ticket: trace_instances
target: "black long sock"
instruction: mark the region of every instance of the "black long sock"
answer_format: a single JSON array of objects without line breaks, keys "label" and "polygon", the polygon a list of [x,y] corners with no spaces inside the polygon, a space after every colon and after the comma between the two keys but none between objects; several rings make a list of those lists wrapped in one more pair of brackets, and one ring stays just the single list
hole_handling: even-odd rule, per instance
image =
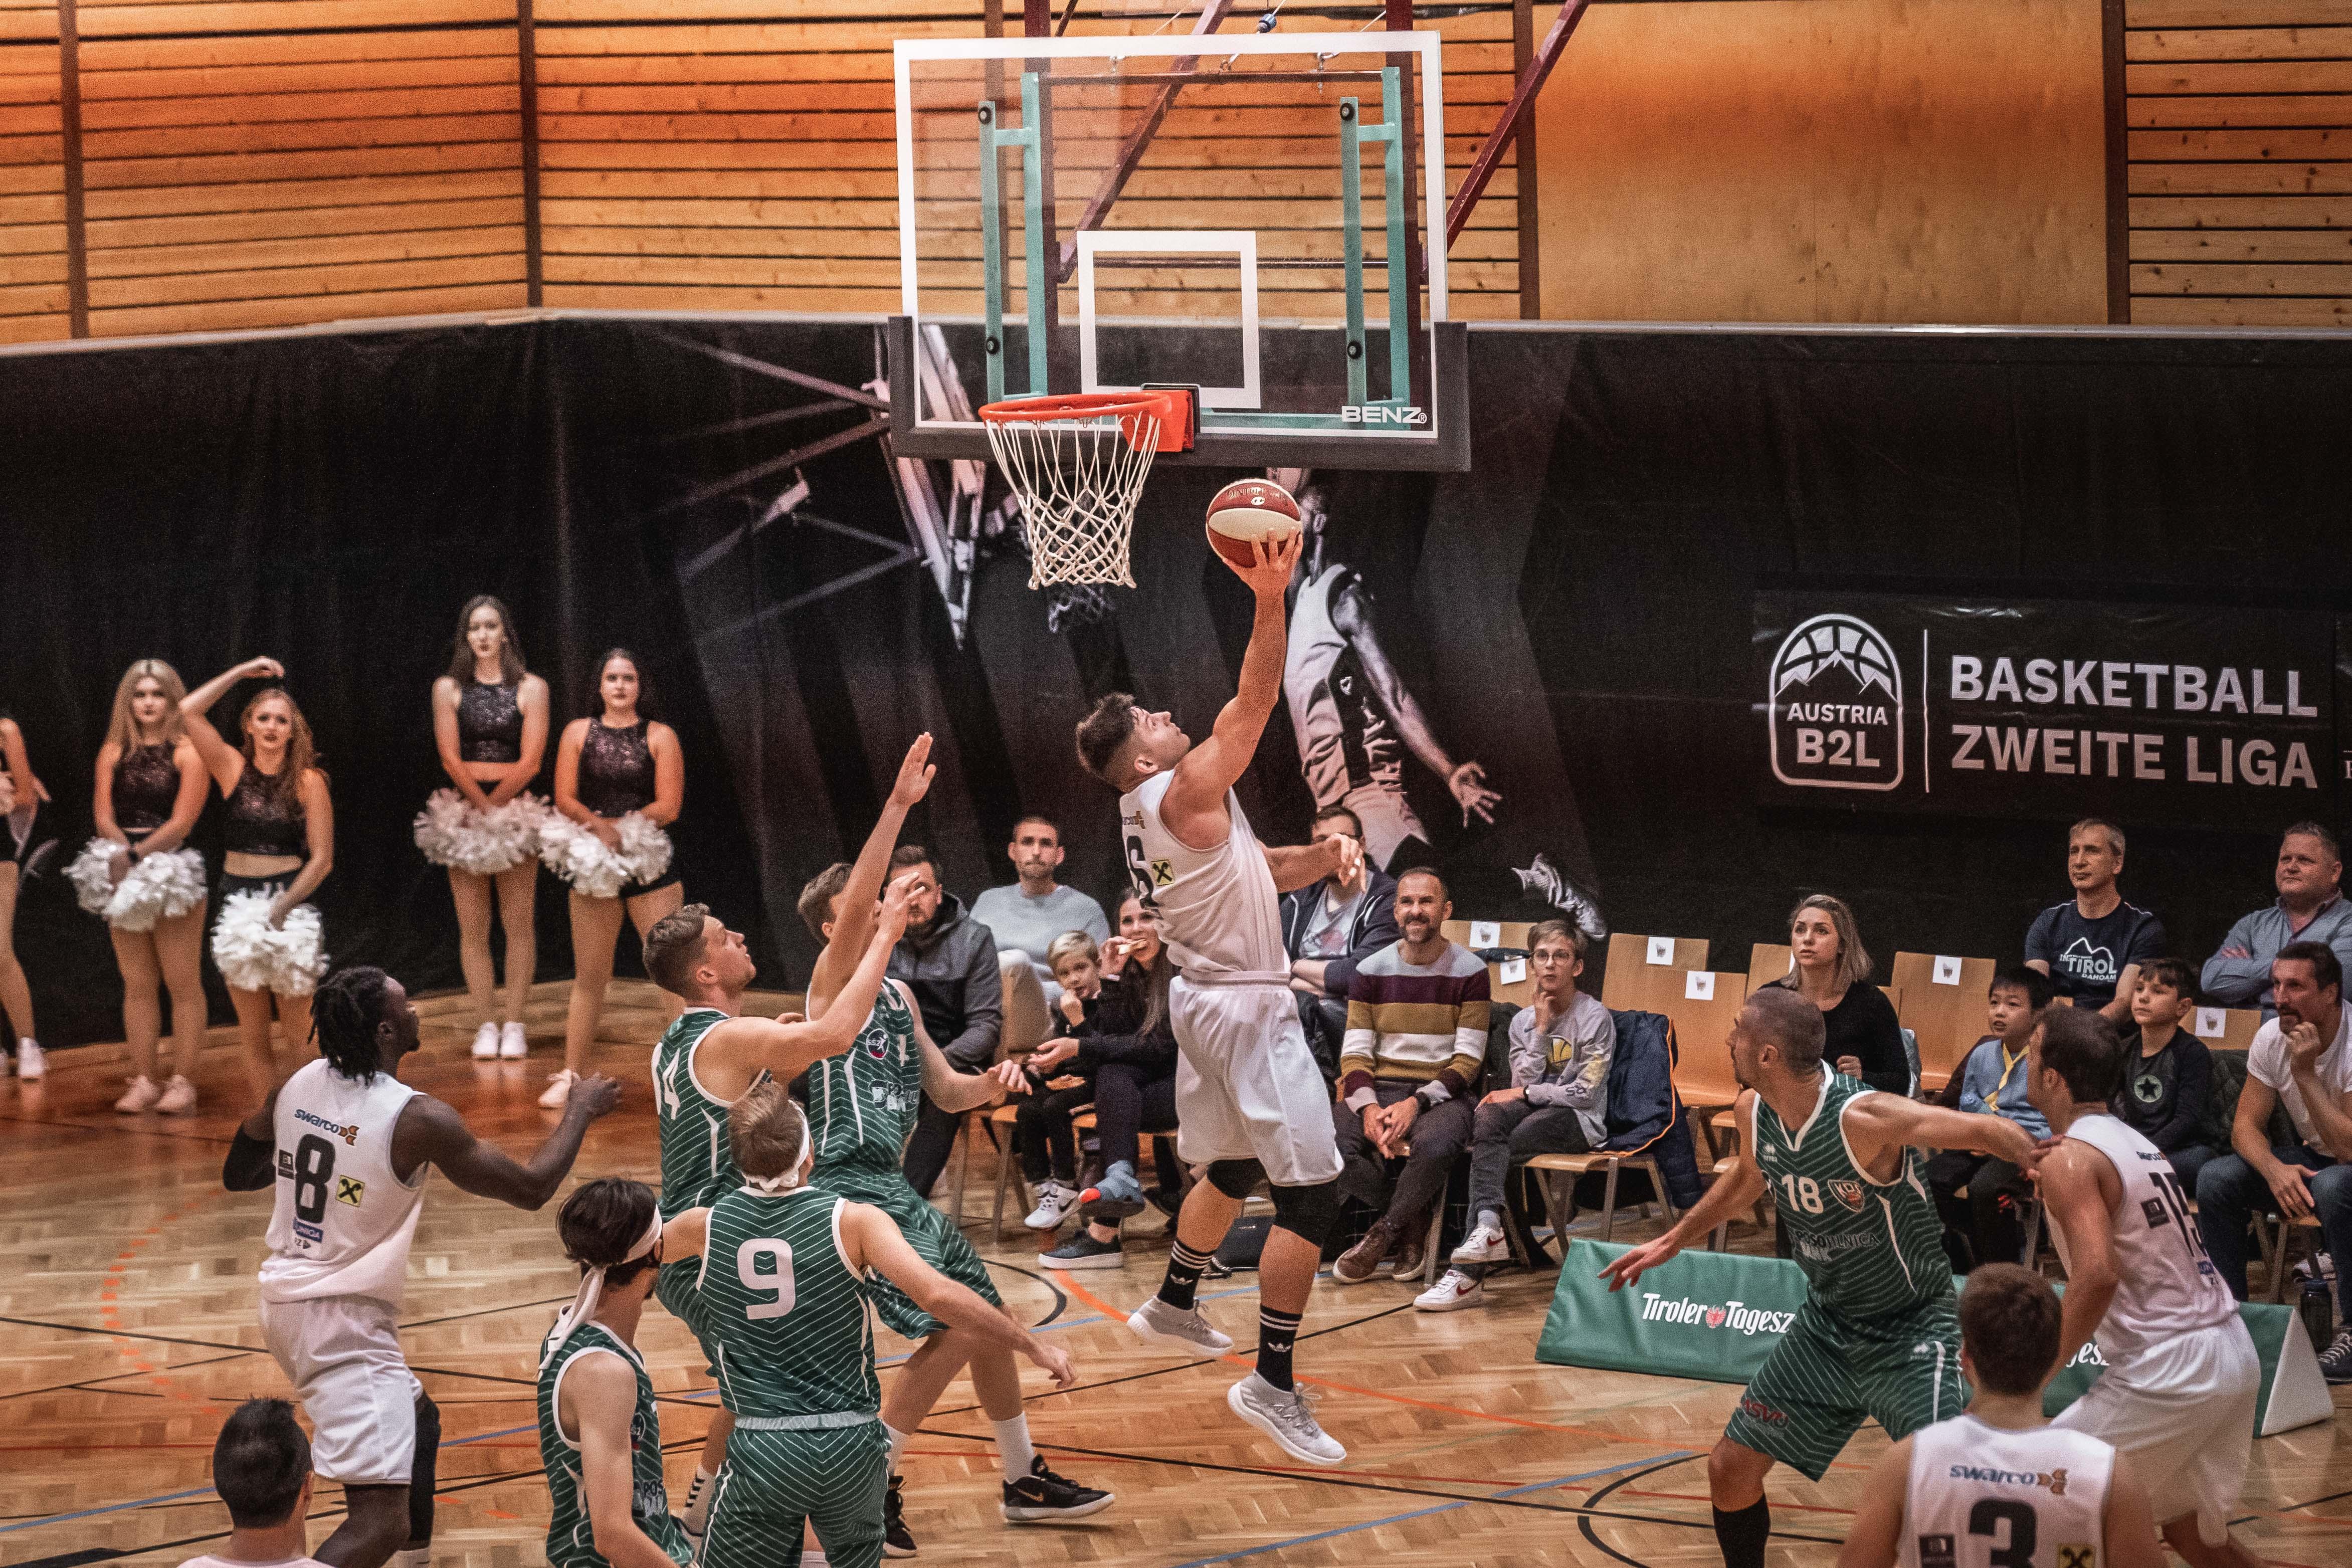
[{"label": "black long sock", "polygon": [[1713,1521],[1726,1568],[1764,1568],[1766,1545],[1770,1531],[1770,1516],[1768,1500],[1762,1499],[1747,1508],[1734,1511],[1713,1509]]},{"label": "black long sock", "polygon": [[1192,1310],[1199,1283],[1212,1255],[1193,1250],[1179,1238],[1173,1242],[1165,1277],[1158,1293],[1160,1300],[1181,1310]]},{"label": "black long sock", "polygon": [[1262,1305],[1255,1369],[1262,1379],[1278,1389],[1288,1390],[1294,1386],[1293,1353],[1303,1314],[1282,1312]]}]

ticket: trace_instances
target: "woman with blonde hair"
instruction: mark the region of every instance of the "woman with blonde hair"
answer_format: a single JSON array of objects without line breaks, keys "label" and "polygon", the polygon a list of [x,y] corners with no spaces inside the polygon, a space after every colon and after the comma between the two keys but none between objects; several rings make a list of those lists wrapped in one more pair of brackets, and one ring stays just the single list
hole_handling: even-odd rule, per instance
[{"label": "woman with blonde hair", "polygon": [[[0,838],[0,1013],[14,1034],[0,1036],[0,1047],[11,1037],[15,1042],[14,1071],[24,1079],[37,1080],[46,1075],[45,1056],[37,1043],[30,988],[13,948],[13,918],[31,840],[31,826],[39,805],[48,797],[31,769],[21,729],[13,718],[0,711],[0,824],[5,824],[5,838]],[[11,1058],[0,1048],[0,1077],[8,1076]]]},{"label": "woman with blonde hair", "polygon": [[261,657],[233,667],[183,699],[179,706],[186,732],[226,801],[225,853],[212,951],[234,1005],[257,1103],[282,1079],[271,1043],[272,1005],[290,1047],[300,1051],[310,1034],[310,997],[327,966],[319,912],[307,901],[332,868],[334,832],[327,774],[316,765],[311,731],[299,708],[283,687],[268,686],[247,701],[239,721],[244,745],[233,748],[206,718],[210,709],[241,679],[283,678],[282,665]]},{"label": "woman with blonde hair", "polygon": [[[527,790],[541,767],[551,713],[547,682],[526,669],[511,615],[496,596],[478,594],[463,605],[448,668],[434,683],[432,698],[437,754],[451,785],[435,792],[415,821],[415,841],[429,861],[446,868],[458,921],[461,968],[478,1024],[470,1052],[475,1058],[523,1058],[529,1051],[524,1013],[536,967],[534,910],[540,832],[548,814],[546,801]],[[490,941],[494,897],[498,918],[504,930],[505,997],[501,1010]]]},{"label": "woman with blonde hair", "polygon": [[[124,987],[122,1011],[135,1073],[114,1110],[183,1114],[194,1109],[196,1094],[184,1071],[197,1060],[207,1020],[201,973],[205,889],[203,858],[183,845],[205,804],[206,772],[186,732],[178,704],[186,692],[178,673],[159,658],[135,660],[117,685],[107,736],[96,763],[93,813],[97,835],[68,869],[84,909],[107,920]],[[172,1007],[174,1073],[160,1089],[155,1083],[162,1022],[160,993],[168,988]]]},{"label": "woman with blonde hair", "polygon": [[1910,1068],[1895,1008],[1876,984],[1871,983],[1872,962],[1860,939],[1853,912],[1843,900],[1823,892],[1803,897],[1790,915],[1792,971],[1777,984],[1797,991],[1822,1010],[1827,1032],[1822,1057],[1837,1071],[1881,1089],[1907,1096],[1912,1089]]}]

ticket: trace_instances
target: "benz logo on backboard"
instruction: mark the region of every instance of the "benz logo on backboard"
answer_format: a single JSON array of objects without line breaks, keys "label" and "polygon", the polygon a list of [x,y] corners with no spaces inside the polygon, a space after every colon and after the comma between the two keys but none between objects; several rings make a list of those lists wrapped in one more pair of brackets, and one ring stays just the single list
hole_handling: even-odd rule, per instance
[{"label": "benz logo on backboard", "polygon": [[1871,625],[1847,614],[1824,614],[1805,620],[1785,637],[1769,667],[1768,722],[1772,770],[1782,783],[1796,786],[1884,791],[1898,788],[1905,775],[1903,678],[1893,646]]}]

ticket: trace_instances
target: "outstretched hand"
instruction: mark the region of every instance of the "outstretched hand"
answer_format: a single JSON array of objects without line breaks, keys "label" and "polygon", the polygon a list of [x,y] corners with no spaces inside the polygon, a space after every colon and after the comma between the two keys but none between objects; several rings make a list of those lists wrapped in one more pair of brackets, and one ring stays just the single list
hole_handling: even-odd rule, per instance
[{"label": "outstretched hand", "polygon": [[1285,595],[1304,547],[1305,532],[1302,528],[1281,536],[1262,536],[1250,542],[1254,559],[1248,565],[1235,563],[1219,552],[1219,559],[1224,560],[1259,599]]},{"label": "outstretched hand", "polygon": [[890,796],[891,804],[903,809],[909,808],[923,799],[936,773],[936,766],[929,762],[933,737],[927,731],[919,735],[909,747],[899,768]]},{"label": "outstretched hand", "polygon": [[1500,794],[1486,785],[1483,765],[1474,761],[1459,763],[1448,777],[1448,789],[1461,807],[1463,826],[1467,826],[1474,813],[1483,823],[1493,824],[1494,807],[1501,801]]},{"label": "outstretched hand", "polygon": [[1039,1368],[1048,1373],[1057,1387],[1066,1389],[1074,1385],[1076,1380],[1075,1366],[1067,1352],[1060,1347],[1039,1341],[1033,1336],[1024,1353]]},{"label": "outstretched hand", "polygon": [[1597,1277],[1609,1280],[1612,1293],[1634,1284],[1643,1273],[1670,1260],[1681,1250],[1680,1246],[1665,1236],[1630,1248],[1609,1262]]}]

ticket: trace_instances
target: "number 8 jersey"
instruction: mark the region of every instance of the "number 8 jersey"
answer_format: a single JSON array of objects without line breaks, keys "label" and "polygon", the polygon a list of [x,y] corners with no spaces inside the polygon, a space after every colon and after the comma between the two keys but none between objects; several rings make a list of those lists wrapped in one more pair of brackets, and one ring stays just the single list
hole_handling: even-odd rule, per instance
[{"label": "number 8 jersey", "polygon": [[429,1165],[420,1165],[404,1184],[393,1173],[392,1138],[399,1115],[420,1091],[382,1071],[362,1081],[343,1077],[320,1058],[295,1071],[279,1089],[274,1110],[276,1183],[268,1241],[272,1252],[258,1274],[260,1296],[268,1303],[358,1295],[398,1305],[404,1289],[408,1258]]}]

